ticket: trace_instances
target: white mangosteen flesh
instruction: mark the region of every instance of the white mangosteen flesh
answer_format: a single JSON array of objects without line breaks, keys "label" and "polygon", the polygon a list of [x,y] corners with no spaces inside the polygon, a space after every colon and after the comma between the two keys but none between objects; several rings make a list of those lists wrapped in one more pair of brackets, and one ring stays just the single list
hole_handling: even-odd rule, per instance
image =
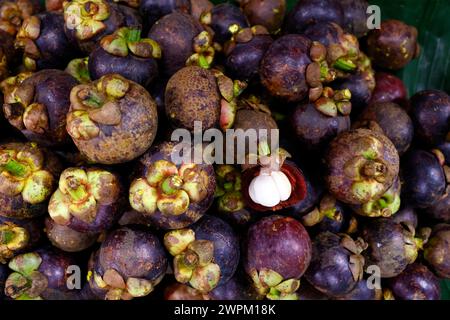
[{"label": "white mangosteen flesh", "polygon": [[280,202],[288,200],[291,195],[292,191],[292,187],[290,181],[284,173],[280,171],[273,171],[269,173],[263,172],[252,180],[249,187],[249,195],[252,201],[260,205],[267,207],[273,207],[279,204]]}]

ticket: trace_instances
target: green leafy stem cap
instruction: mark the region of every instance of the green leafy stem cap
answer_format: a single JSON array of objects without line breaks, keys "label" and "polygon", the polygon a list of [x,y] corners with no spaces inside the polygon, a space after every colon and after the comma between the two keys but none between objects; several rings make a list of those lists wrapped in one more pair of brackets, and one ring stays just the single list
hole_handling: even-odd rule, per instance
[{"label": "green leafy stem cap", "polygon": [[126,57],[131,53],[140,58],[150,58],[161,59],[161,48],[157,42],[149,38],[141,38],[141,30],[133,28],[124,27],[119,29],[115,32],[102,38],[100,42],[101,47],[107,52],[113,55],[121,57]]},{"label": "green leafy stem cap", "polygon": [[221,275],[220,266],[214,262],[214,242],[207,240],[197,240],[195,233],[192,229],[181,229],[179,230],[173,230],[165,234],[164,239],[164,245],[171,255],[174,256],[173,264],[175,277],[177,281],[184,284],[188,283],[194,288],[202,293],[206,293],[211,291],[218,285]]}]

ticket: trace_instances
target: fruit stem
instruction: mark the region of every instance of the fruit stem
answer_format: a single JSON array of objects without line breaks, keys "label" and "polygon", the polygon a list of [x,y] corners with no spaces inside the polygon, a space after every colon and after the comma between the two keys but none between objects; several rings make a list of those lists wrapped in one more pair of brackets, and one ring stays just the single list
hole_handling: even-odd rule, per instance
[{"label": "fruit stem", "polygon": [[0,233],[0,244],[6,245],[6,244],[10,243],[13,239],[15,234],[13,231],[9,230],[1,230]]},{"label": "fruit stem", "polygon": [[141,32],[139,29],[129,29],[126,37],[128,42],[136,42],[140,40]]},{"label": "fruit stem", "polygon": [[357,66],[351,61],[347,59],[342,57],[343,58],[340,58],[334,63],[334,67],[340,70],[349,72],[355,70]]},{"label": "fruit stem", "polygon": [[12,175],[16,177],[24,177],[28,171],[26,166],[13,159],[9,159],[7,163],[4,166],[3,164],[3,169],[10,173]]},{"label": "fruit stem", "polygon": [[174,193],[178,190],[179,190],[183,183],[182,179],[177,175],[172,175],[164,180],[161,185],[161,188],[164,193],[168,195],[170,195]]}]

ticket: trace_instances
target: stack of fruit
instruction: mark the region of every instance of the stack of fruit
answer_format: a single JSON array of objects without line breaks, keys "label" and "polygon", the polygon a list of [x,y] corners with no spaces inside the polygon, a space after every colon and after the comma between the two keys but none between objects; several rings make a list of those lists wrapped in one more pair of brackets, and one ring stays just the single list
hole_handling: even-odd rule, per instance
[{"label": "stack of fruit", "polygon": [[[285,0],[243,0],[215,5],[208,0],[47,0],[44,5],[36,0],[0,0],[0,293],[0,299],[75,300],[152,298],[172,300],[329,299],[349,300],[412,299],[441,299],[440,280],[450,278],[450,96],[432,88],[409,96],[402,80],[393,75],[421,54],[418,29],[399,20],[383,20],[379,28],[369,29],[367,0],[298,0],[290,11]],[[196,145],[172,137],[192,137],[204,138]],[[234,138],[206,146],[206,142],[230,135]],[[266,133],[251,139],[251,132]]]}]

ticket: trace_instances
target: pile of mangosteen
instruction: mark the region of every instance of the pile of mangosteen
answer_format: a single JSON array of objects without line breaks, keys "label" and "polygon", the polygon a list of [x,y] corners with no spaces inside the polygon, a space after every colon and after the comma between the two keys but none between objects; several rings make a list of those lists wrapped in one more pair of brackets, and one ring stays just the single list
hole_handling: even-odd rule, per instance
[{"label": "pile of mangosteen", "polygon": [[[0,0],[0,299],[16,300],[128,300],[136,298],[177,300],[330,299],[349,300],[440,299],[440,280],[450,278],[450,97],[446,92],[430,89],[409,95],[402,81],[393,74],[419,56],[418,29],[397,20],[382,21],[380,29],[367,29],[367,0],[298,0],[291,11],[284,0],[242,0],[216,4],[206,0],[45,0]],[[234,129],[233,147],[244,140],[244,151],[214,148],[213,155],[226,154],[227,162],[188,158],[198,146],[182,144],[172,138],[181,128],[189,137],[213,129],[225,136]],[[67,286],[74,265],[81,271],[81,287]],[[247,131],[279,133],[247,139]],[[172,155],[182,154],[184,161],[177,161]]]}]

